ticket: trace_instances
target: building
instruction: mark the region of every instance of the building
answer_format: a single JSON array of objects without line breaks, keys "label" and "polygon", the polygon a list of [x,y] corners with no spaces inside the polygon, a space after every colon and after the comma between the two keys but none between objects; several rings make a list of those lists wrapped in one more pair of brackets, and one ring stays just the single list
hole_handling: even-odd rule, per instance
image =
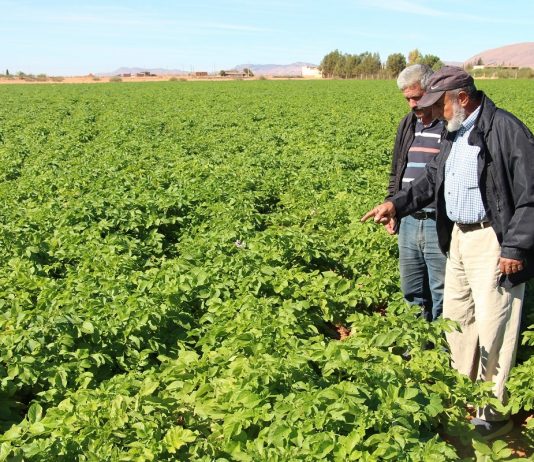
[{"label": "building", "polygon": [[472,69],[475,70],[503,70],[501,69],[518,70],[520,66],[504,65],[499,65],[493,64],[485,65],[481,64],[483,65],[473,65]]},{"label": "building", "polygon": [[220,72],[220,75],[226,77],[230,77],[238,79],[242,79],[242,78],[246,77],[246,75],[243,71],[233,70],[224,70]]},{"label": "building", "polygon": [[322,78],[322,73],[318,67],[316,66],[302,66],[301,73],[302,71],[302,77],[307,78],[318,78],[318,79]]}]

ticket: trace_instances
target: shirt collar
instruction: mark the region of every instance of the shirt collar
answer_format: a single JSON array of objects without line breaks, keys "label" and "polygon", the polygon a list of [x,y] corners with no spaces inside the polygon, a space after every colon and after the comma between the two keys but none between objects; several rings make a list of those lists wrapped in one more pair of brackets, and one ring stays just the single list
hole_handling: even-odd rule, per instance
[{"label": "shirt collar", "polygon": [[433,119],[428,125],[424,125],[421,119],[417,118],[416,121],[417,124],[426,129],[434,127],[439,123],[441,122],[440,119]]},{"label": "shirt collar", "polygon": [[474,111],[463,121],[461,131],[465,132],[469,131],[474,125],[480,111],[480,106]]}]

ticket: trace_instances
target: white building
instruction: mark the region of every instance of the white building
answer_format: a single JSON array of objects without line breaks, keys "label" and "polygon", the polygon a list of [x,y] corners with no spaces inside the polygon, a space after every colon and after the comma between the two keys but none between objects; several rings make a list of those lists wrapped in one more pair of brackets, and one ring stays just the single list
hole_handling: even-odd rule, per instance
[{"label": "white building", "polygon": [[318,67],[314,66],[302,66],[302,77],[307,78],[322,78],[322,74]]}]

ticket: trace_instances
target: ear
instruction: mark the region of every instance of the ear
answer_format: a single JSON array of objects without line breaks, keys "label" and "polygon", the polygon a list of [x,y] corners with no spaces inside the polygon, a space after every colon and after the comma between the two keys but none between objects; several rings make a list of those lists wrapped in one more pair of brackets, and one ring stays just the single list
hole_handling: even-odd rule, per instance
[{"label": "ear", "polygon": [[460,91],[458,95],[458,100],[459,104],[463,107],[466,107],[468,104],[470,100],[469,96],[468,95],[465,91]]}]

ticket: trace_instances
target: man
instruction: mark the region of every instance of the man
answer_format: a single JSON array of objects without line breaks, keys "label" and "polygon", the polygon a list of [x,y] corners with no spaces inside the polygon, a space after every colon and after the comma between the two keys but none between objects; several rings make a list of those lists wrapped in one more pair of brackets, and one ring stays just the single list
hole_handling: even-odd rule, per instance
[{"label": "man", "polygon": [[[436,200],[436,221],[440,246],[447,255],[443,316],[459,323],[461,330],[447,334],[453,367],[474,379],[493,382],[494,395],[506,404],[505,384],[515,359],[525,281],[534,275],[534,137],[526,126],[513,115],[499,108],[483,93],[476,90],[472,77],[460,68],[444,67],[432,76],[426,95],[419,100],[418,107],[432,107],[434,115],[445,119],[448,135],[442,142],[440,154],[428,164],[424,175],[413,182],[409,188],[398,193],[366,214],[361,221],[374,217],[374,221],[386,224],[395,217],[402,217]],[[472,420],[476,430],[487,440],[506,434],[513,426],[511,420],[490,405],[477,410],[477,418]]]},{"label": "man", "polygon": [[[436,229],[434,204],[430,204],[422,210],[407,216],[398,223],[394,219],[385,227],[390,234],[398,233],[399,262],[401,289],[407,302],[421,307],[423,316],[428,322],[436,319],[442,314],[443,287],[445,272],[445,257],[439,247]],[[443,131],[443,121],[432,118],[432,108],[417,108],[417,104],[426,91],[428,81],[434,72],[428,65],[416,64],[406,68],[398,75],[397,84],[412,111],[400,122],[395,141],[387,199],[392,197],[401,189],[406,189],[413,180],[423,174],[426,164],[439,153],[441,136]]]}]

